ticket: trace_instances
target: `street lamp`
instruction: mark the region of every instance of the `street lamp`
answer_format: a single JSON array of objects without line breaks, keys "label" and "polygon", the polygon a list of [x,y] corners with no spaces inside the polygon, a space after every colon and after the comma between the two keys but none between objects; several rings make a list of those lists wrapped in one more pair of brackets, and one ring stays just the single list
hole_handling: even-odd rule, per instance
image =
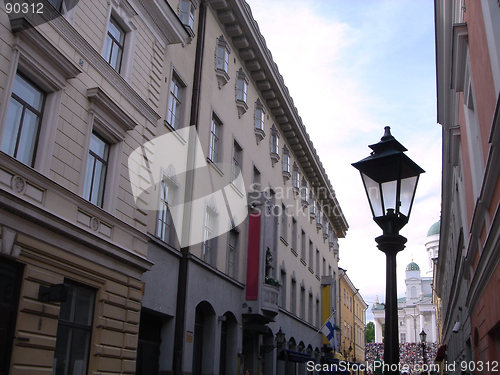
[{"label": "street lamp", "polygon": [[422,349],[423,357],[423,363],[426,364],[425,346],[427,334],[426,333],[423,329],[422,331],[419,335],[421,340]]},{"label": "street lamp", "polygon": [[385,127],[385,133],[380,142],[369,146],[373,150],[369,156],[356,163],[351,164],[360,172],[374,220],[383,231],[383,235],[376,238],[379,250],[386,254],[386,292],[384,362],[386,373],[398,374],[399,350],[397,304],[396,256],[399,251],[404,249],[407,239],[399,234],[399,230],[408,222],[412,207],[419,175],[425,171],[403,153],[408,150],[390,134],[390,127]]}]

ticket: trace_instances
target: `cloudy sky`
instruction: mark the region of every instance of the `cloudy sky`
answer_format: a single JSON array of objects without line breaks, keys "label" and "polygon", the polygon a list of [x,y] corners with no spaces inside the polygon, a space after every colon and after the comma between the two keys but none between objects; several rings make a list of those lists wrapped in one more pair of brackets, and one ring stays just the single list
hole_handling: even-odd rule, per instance
[{"label": "cloudy sky", "polygon": [[347,269],[347,273],[368,304],[367,320],[374,319],[369,311],[376,296],[383,302],[385,298],[385,255],[376,248],[375,238],[381,234],[379,227],[373,222],[359,174],[350,164],[370,155],[369,144],[377,143],[383,135],[385,126],[390,126],[393,136],[409,150],[407,154],[427,172],[420,178],[415,202],[409,222],[400,234],[408,238],[406,249],[398,255],[398,297],[404,296],[404,268],[412,259],[419,264],[423,275],[429,269],[424,245],[427,231],[440,218],[441,129],[436,120],[433,0],[247,0],[269,48],[329,176],[345,216],[350,226],[346,238],[340,240],[340,267]]}]

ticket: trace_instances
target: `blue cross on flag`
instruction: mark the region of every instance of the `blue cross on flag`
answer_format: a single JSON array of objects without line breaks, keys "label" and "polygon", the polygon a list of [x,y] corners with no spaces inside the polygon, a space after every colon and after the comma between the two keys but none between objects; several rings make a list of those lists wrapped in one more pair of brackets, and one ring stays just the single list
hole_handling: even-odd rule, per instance
[{"label": "blue cross on flag", "polygon": [[335,339],[336,333],[335,328],[335,324],[332,323],[330,319],[325,324],[321,330],[321,331],[325,336],[328,340],[334,349],[335,349],[335,344],[336,340]]}]

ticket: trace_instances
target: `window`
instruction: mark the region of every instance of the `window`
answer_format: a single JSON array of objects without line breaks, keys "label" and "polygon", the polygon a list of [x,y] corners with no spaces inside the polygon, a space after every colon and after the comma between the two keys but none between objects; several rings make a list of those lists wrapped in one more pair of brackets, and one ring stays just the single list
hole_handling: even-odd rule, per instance
[{"label": "window", "polygon": [[314,324],[313,305],[313,296],[311,291],[309,292],[308,307],[308,321],[311,325]]},{"label": "window", "polygon": [[45,93],[26,78],[18,73],[15,78],[9,105],[4,132],[0,149],[10,155],[22,162],[32,167],[34,166],[35,157],[40,129],[42,114],[45,98]]},{"label": "window", "polygon": [[120,25],[115,18],[116,17],[111,16],[109,22],[104,54],[104,57],[109,64],[120,74],[125,42],[125,31]]},{"label": "window", "polygon": [[304,319],[304,321],[306,317],[305,314],[305,289],[304,285],[301,285],[300,296],[300,318]]},{"label": "window", "polygon": [[105,140],[95,133],[93,132],[91,137],[87,164],[86,177],[84,187],[83,197],[99,207],[103,207],[103,201],[106,177],[108,163],[109,149],[110,145]]},{"label": "window", "polygon": [[243,180],[242,179],[241,176],[237,182],[237,180],[240,175],[241,171],[242,155],[242,149],[236,141],[234,141],[233,145],[232,168],[231,177],[231,181],[234,185],[236,187],[241,190],[241,187],[239,182]]},{"label": "window", "polygon": [[282,171],[287,174],[288,174],[288,180],[290,177],[290,153],[286,145],[284,145],[282,151]]},{"label": "window", "polygon": [[222,35],[219,39],[219,41],[217,49],[217,63],[216,68],[227,73],[228,72],[229,56],[229,50],[227,42],[224,39]]},{"label": "window", "polygon": [[255,129],[261,130],[264,131],[265,113],[264,107],[261,103],[259,98],[256,103],[256,106],[254,118],[254,125]]},{"label": "window", "polygon": [[306,236],[304,231],[302,229],[301,232],[301,259],[305,264],[306,258]]},{"label": "window", "polygon": [[319,298],[316,298],[316,326],[319,327],[323,324],[321,324],[320,313],[320,302]]},{"label": "window", "polygon": [[261,102],[259,98],[258,98],[255,104],[254,121],[254,130],[257,146],[265,137],[265,130],[264,126],[265,118],[265,109]]},{"label": "window", "polygon": [[309,192],[309,210],[311,218],[315,218],[316,214],[316,200],[313,192],[312,189]]},{"label": "window", "polygon": [[400,342],[402,343],[406,343],[406,333],[401,333],[401,335]]},{"label": "window", "polygon": [[308,193],[307,182],[303,176],[301,183],[301,199],[303,203],[308,203]]},{"label": "window", "polygon": [[216,231],[215,232],[216,220],[216,214],[213,209],[207,206],[205,211],[204,226],[204,241],[202,247],[202,260],[209,264],[214,265],[215,263],[215,238],[214,238]]},{"label": "window", "polygon": [[287,309],[286,308],[286,292],[287,294],[286,271],[283,269],[281,269],[280,278],[281,283],[280,294],[280,307]]},{"label": "window", "polygon": [[248,77],[247,79],[246,75],[241,67],[238,71],[237,75],[236,90],[236,100],[240,102],[246,103],[247,101]]},{"label": "window", "polygon": [[238,243],[239,233],[235,230],[230,230],[229,233],[228,245],[227,266],[227,273],[229,277],[235,278],[236,274],[236,260]]},{"label": "window", "polygon": [[283,203],[282,205],[281,220],[281,238],[286,241],[287,237],[287,216],[286,207]]},{"label": "window", "polygon": [[162,240],[167,243],[173,244],[173,233],[174,228],[171,215],[170,208],[171,197],[173,189],[170,188],[164,177],[161,182],[160,187],[160,195],[158,215],[158,219],[156,231],[156,235]]},{"label": "window", "polygon": [[253,171],[253,175],[252,179],[253,189],[254,191],[258,191],[260,190],[261,182],[261,175],[259,170],[254,166]]},{"label": "window", "polygon": [[229,80],[228,70],[230,49],[228,44],[225,40],[222,34],[217,40],[216,46],[215,61],[215,68],[218,84],[220,90]]},{"label": "window", "polygon": [[293,217],[292,219],[292,249],[295,251],[297,251],[297,222]]},{"label": "window", "polygon": [[182,102],[183,86],[180,82],[176,77],[172,77],[171,81],[169,98],[167,116],[167,122],[173,129],[177,130],[180,128],[181,106]]},{"label": "window", "polygon": [[216,164],[219,160],[219,146],[220,134],[221,122],[217,119],[215,115],[213,115],[211,125],[210,141],[209,150],[209,159]]},{"label": "window", "polygon": [[320,253],[318,249],[316,247],[316,275],[319,276],[320,274]]},{"label": "window", "polygon": [[183,0],[185,1],[181,1],[180,8],[180,19],[182,23],[186,26],[188,26],[192,30],[194,27],[194,23],[195,7],[193,3],[189,0],[187,1]]},{"label": "window", "polygon": [[312,269],[314,262],[313,263],[314,251],[313,244],[311,240],[309,240],[309,267],[312,271]]},{"label": "window", "polygon": [[322,276],[327,276],[326,271],[326,260],[327,259],[323,258],[322,269]]},{"label": "window", "polygon": [[61,302],[54,355],[54,375],[76,374],[74,373],[82,374],[87,373],[88,361],[90,348],[95,295],[95,291],[89,288],[76,284],[66,282],[69,287],[67,302]]},{"label": "window", "polygon": [[292,277],[291,284],[290,305],[290,311],[292,314],[296,314],[296,288],[297,288],[296,284],[296,280],[293,278]]},{"label": "window", "polygon": [[273,124],[271,128],[270,150],[271,155],[272,154],[276,154],[276,156],[279,152],[279,134],[274,124]]},{"label": "window", "polygon": [[48,1],[57,11],[61,12],[63,9],[63,0],[48,0]]},{"label": "window", "polygon": [[322,214],[321,207],[318,203],[317,207],[316,218],[316,227],[318,231],[322,229]]},{"label": "window", "polygon": [[294,161],[293,167],[293,171],[292,184],[293,188],[295,188],[298,192],[298,190],[300,187],[300,172],[298,167],[296,163]]}]

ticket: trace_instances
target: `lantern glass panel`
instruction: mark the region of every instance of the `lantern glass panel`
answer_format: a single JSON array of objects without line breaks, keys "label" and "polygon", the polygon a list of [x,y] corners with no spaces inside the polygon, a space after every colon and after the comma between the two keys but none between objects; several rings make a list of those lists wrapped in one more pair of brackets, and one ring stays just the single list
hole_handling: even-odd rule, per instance
[{"label": "lantern glass panel", "polygon": [[380,185],[375,181],[362,172],[361,174],[372,211],[373,216],[376,217],[383,216],[384,212],[383,211],[382,198],[380,190]]},{"label": "lantern glass panel", "polygon": [[400,202],[401,200],[400,212],[407,217],[409,217],[418,180],[418,176],[414,176],[404,179],[402,179],[401,184],[401,195]]},{"label": "lantern glass panel", "polygon": [[394,181],[389,181],[381,184],[382,188],[383,198],[383,202],[385,210],[384,214],[387,213],[387,210],[392,209],[396,212],[397,192],[397,182],[396,180]]}]

